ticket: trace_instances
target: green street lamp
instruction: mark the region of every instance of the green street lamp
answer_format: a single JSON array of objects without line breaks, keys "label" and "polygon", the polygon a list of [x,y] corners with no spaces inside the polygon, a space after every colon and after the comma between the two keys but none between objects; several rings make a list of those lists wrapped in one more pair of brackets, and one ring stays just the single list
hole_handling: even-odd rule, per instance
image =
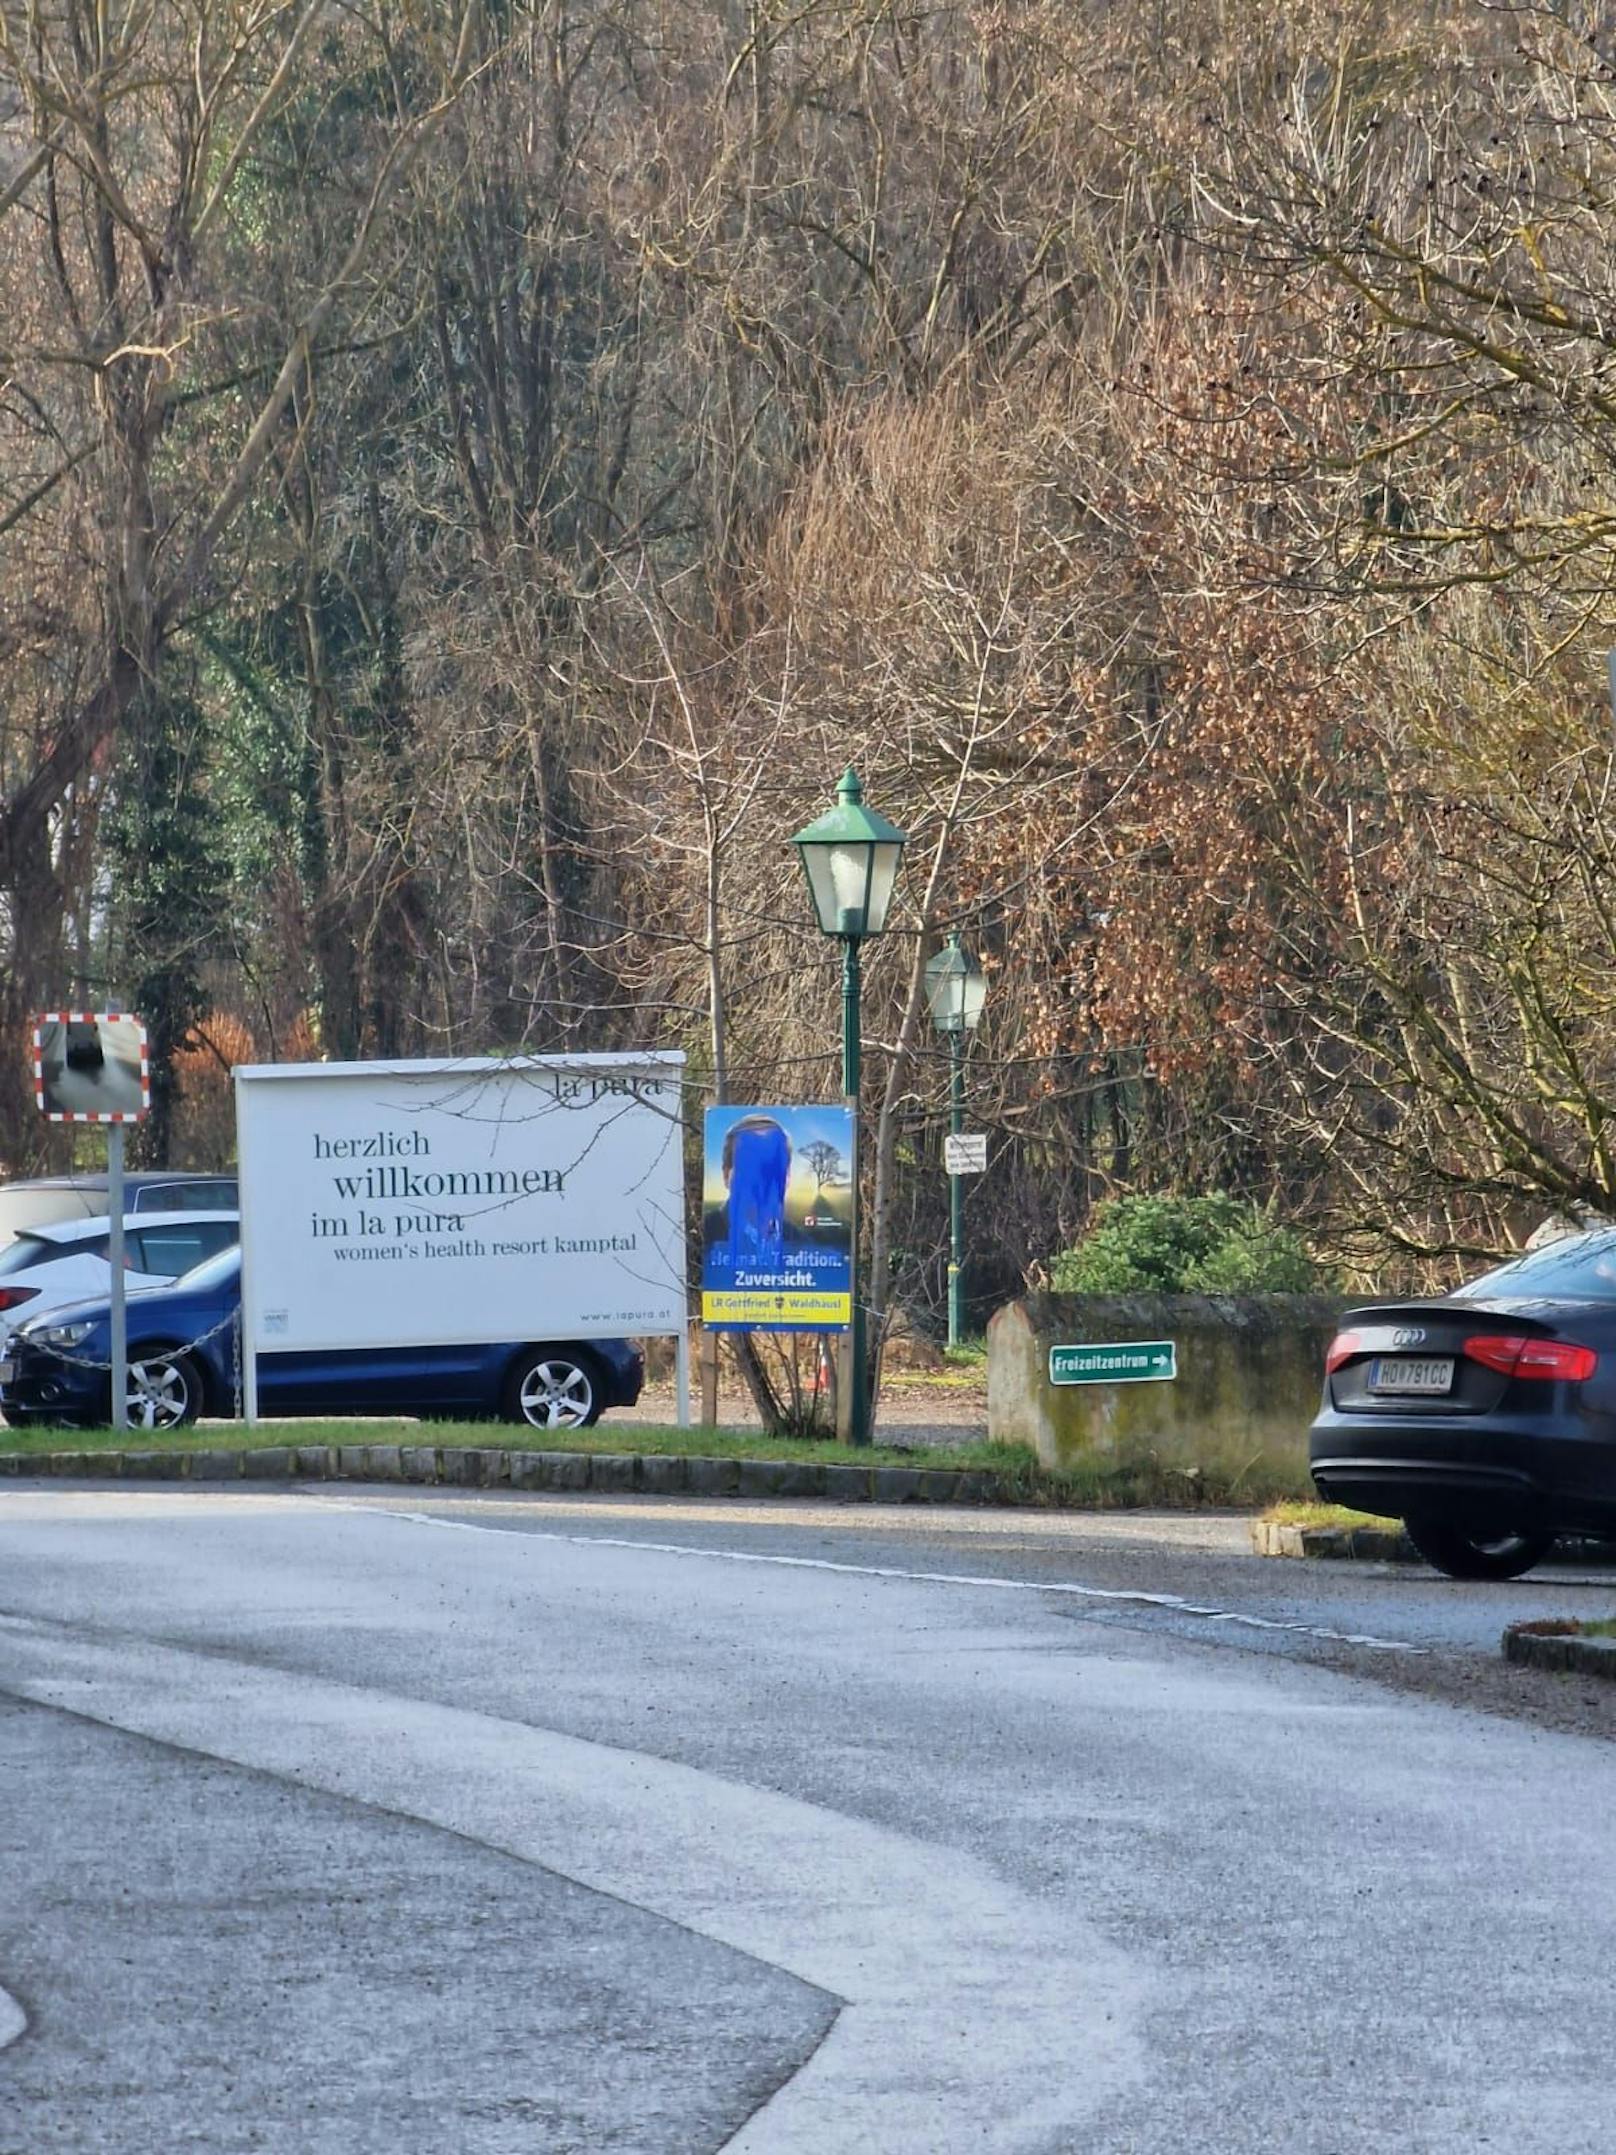
[{"label": "green street lamp", "polygon": [[[962,946],[958,933],[950,933],[946,946],[929,961],[925,973],[927,999],[935,1027],[948,1038],[950,1050],[950,1131],[956,1138],[962,1134],[964,1109],[964,1059],[969,1035],[980,1021],[986,993],[985,975]],[[949,1347],[958,1346],[962,1334],[963,1282],[962,1174],[956,1170],[950,1170],[950,1258],[948,1270],[947,1337]]]},{"label": "green street lamp", "polygon": [[847,1443],[866,1446],[871,1440],[864,1306],[859,1290],[859,1230],[860,950],[863,941],[884,932],[906,834],[863,805],[862,787],[850,766],[837,787],[837,806],[798,832],[791,841],[799,850],[818,927],[843,946],[843,1092],[852,1117],[850,1248],[851,1300],[847,1375],[840,1418]]}]

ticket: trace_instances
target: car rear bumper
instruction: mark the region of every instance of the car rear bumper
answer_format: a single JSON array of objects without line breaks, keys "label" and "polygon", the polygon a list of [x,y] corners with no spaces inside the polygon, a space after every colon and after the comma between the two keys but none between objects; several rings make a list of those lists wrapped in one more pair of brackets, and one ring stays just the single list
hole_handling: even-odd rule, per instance
[{"label": "car rear bumper", "polygon": [[1509,1421],[1478,1417],[1357,1417],[1328,1410],[1315,1421],[1310,1436],[1310,1469],[1323,1498],[1377,1515],[1407,1518],[1421,1513],[1462,1522],[1601,1532],[1616,1527],[1616,1430],[1602,1417],[1576,1417],[1530,1429]]},{"label": "car rear bumper", "polygon": [[608,1397],[604,1404],[613,1407],[631,1407],[638,1403],[643,1388],[645,1365],[644,1354],[637,1348],[628,1345],[615,1360],[609,1363]]}]

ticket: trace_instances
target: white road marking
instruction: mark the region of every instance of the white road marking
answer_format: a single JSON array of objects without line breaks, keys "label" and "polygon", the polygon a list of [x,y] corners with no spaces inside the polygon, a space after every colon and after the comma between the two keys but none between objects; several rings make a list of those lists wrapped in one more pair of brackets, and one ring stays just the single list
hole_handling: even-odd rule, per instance
[{"label": "white road marking", "polygon": [[1160,1609],[1173,1615],[1366,1647],[1379,1651],[1425,1656],[1430,1650],[1412,1643],[1191,1603],[1180,1596],[1140,1589],[1107,1589],[1075,1583],[1009,1580],[988,1575],[857,1564],[768,1552],[751,1552],[594,1534],[574,1534],[501,1526],[379,1506],[380,1514],[405,1522],[450,1530],[500,1535],[579,1546],[599,1546],[744,1564],[765,1565],[911,1582],[1066,1597]]},{"label": "white road marking", "polygon": [[20,2005],[6,1990],[0,1987],[0,2051],[24,2032],[27,2026],[27,2017]]},{"label": "white road marking", "polygon": [[1030,1894],[963,1849],[941,1847],[846,1812],[660,1757],[485,1713],[139,1638],[106,1643],[40,1619],[5,1623],[8,1691],[86,1718],[429,1823],[549,1869],[801,1977],[841,2005],[822,2044],[726,2145],[731,2155],[824,2155],[830,2149],[918,2155],[968,2147],[985,2155],[1031,2155],[1087,2145],[1094,2115],[1143,2081],[1149,1976],[1137,1958],[1112,1944],[1071,1898]]}]

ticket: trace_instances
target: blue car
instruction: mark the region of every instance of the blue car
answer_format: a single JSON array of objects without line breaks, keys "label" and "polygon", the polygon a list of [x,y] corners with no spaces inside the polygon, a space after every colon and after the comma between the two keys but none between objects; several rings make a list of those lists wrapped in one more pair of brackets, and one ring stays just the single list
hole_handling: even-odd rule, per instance
[{"label": "blue car", "polygon": [[[257,1358],[259,1407],[264,1416],[392,1416],[477,1418],[495,1416],[547,1431],[588,1427],[609,1407],[633,1405],[642,1390],[644,1356],[627,1340],[600,1339],[576,1343],[535,1341],[260,1354]],[[127,1296],[129,1427],[157,1432],[180,1427],[203,1415],[232,1417],[239,1411],[235,1340],[240,1303],[240,1251],[234,1247],[202,1262],[167,1286]],[[14,1429],[36,1423],[104,1426],[110,1419],[110,1302],[104,1298],[59,1306],[12,1331],[0,1367],[0,1414]]]}]

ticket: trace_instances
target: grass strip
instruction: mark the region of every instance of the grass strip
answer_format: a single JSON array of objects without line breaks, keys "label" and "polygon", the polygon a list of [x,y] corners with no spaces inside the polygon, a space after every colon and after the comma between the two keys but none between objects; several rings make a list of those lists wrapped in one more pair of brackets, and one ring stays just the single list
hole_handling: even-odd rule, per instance
[{"label": "grass strip", "polygon": [[1089,1510],[1154,1509],[1251,1511],[1293,1495],[1307,1482],[1305,1461],[1231,1475],[1165,1464],[1153,1456],[1092,1462],[1055,1470],[1041,1468],[1029,1446],[982,1441],[954,1446],[874,1446],[855,1449],[830,1441],[772,1437],[753,1431],[617,1424],[581,1431],[555,1432],[477,1421],[267,1420],[249,1430],[241,1423],[221,1423],[164,1433],[42,1428],[0,1431],[0,1455],[51,1452],[197,1452],[284,1447],[398,1445],[713,1457],[861,1467],[904,1467],[993,1473],[1010,1500],[1036,1507]]},{"label": "grass strip", "polygon": [[1365,1529],[1393,1534],[1400,1530],[1401,1522],[1395,1518],[1368,1514],[1339,1505],[1304,1499],[1283,1499],[1270,1505],[1262,1514],[1264,1521],[1310,1529]]},{"label": "grass strip", "polygon": [[110,1427],[6,1429],[0,1432],[0,1453],[127,1451],[227,1451],[292,1446],[425,1445],[522,1450],[747,1458],[797,1462],[981,1469],[1010,1473],[1035,1467],[1034,1454],[1025,1446],[981,1442],[957,1447],[847,1447],[830,1441],[779,1438],[748,1431],[633,1424],[603,1424],[587,1430],[550,1431],[499,1422],[365,1419],[265,1419],[250,1429],[242,1423],[208,1423],[170,1432],[114,1431]]}]

